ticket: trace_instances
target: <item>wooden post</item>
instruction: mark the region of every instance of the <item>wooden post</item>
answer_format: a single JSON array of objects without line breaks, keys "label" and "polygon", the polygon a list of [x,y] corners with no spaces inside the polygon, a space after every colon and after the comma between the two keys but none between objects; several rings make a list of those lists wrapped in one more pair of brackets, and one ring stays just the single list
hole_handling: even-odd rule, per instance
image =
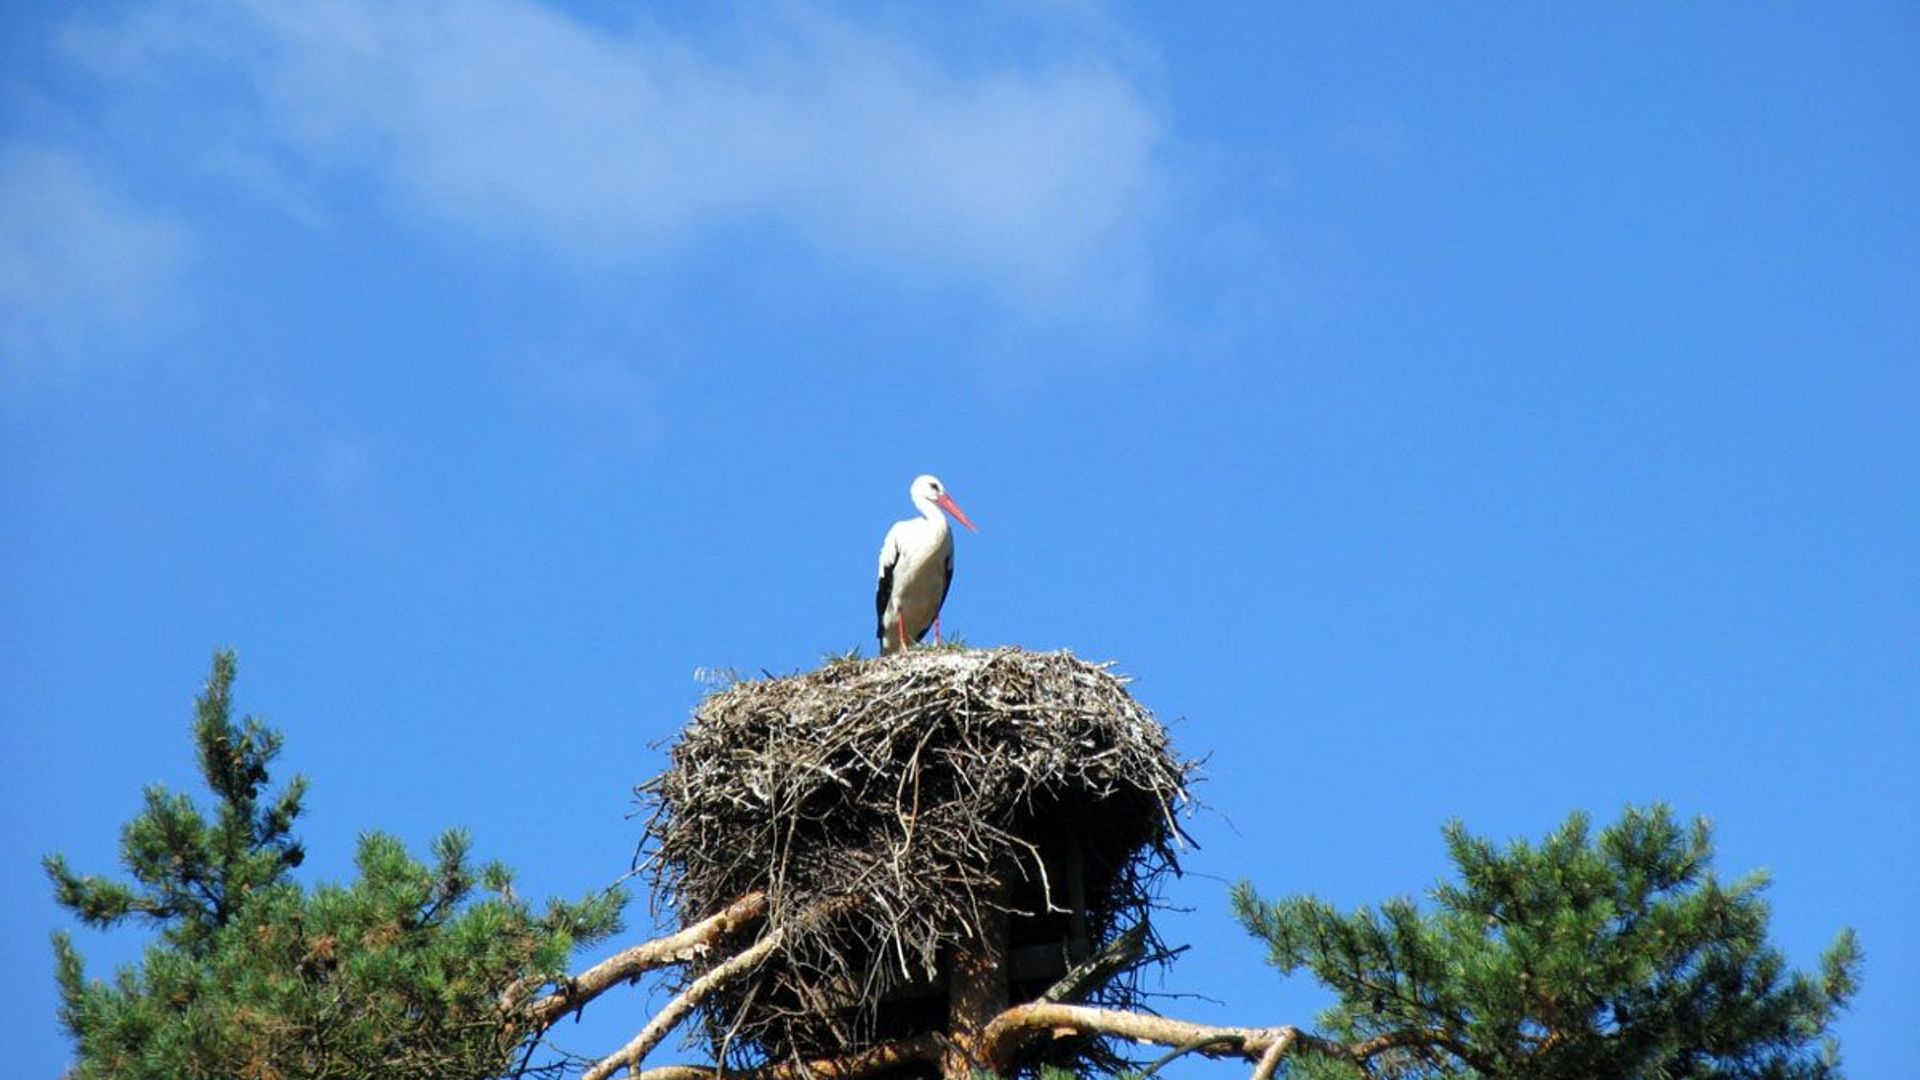
[{"label": "wooden post", "polygon": [[976,1072],[995,1070],[996,1063],[981,1059],[979,1039],[987,1024],[1009,1006],[1007,960],[1009,936],[1006,910],[1007,892],[1004,884],[981,897],[980,937],[953,950],[948,989],[949,1004],[948,1027],[949,1041],[941,1057],[942,1080],[972,1080]]}]

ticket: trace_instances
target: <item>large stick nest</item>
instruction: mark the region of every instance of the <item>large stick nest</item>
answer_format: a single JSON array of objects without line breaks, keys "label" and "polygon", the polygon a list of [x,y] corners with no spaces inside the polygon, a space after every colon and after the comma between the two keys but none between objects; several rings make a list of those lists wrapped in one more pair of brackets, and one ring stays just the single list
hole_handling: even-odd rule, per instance
[{"label": "large stick nest", "polygon": [[[785,936],[778,956],[707,1000],[703,1016],[716,1052],[739,1063],[831,1054],[946,1026],[948,964],[955,948],[975,947],[1003,912],[1012,950],[1056,961],[1012,982],[1013,1001],[1035,997],[1071,962],[1147,922],[1155,879],[1171,867],[1190,765],[1174,757],[1165,729],[1126,692],[1122,678],[1067,654],[923,648],[883,659],[834,661],[808,674],[735,684],[706,698],[672,750],[668,770],[639,789],[653,805],[646,838],[659,904],[671,906],[685,925],[712,914],[746,892],[765,889],[769,897],[768,931]],[[1091,1001],[1119,1008],[1136,1004],[1137,982],[1130,974],[1098,990]],[[717,955],[693,966],[689,980],[725,958]]]}]

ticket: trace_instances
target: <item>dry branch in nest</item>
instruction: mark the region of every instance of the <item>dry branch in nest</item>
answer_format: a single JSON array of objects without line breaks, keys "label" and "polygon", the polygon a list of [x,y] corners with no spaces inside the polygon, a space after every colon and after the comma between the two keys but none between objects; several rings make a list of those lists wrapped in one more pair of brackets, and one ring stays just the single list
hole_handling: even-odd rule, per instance
[{"label": "dry branch in nest", "polygon": [[[639,789],[653,807],[645,838],[659,904],[671,905],[685,925],[712,915],[745,894],[767,896],[766,933],[781,935],[779,951],[706,996],[699,1007],[716,1055],[742,1065],[836,1056],[948,1029],[948,979],[956,956],[995,952],[1003,996],[990,1009],[1035,998],[1069,968],[1127,933],[1147,933],[1154,878],[1171,868],[1190,766],[1173,756],[1165,731],[1108,670],[1061,653],[932,649],[865,661],[836,661],[805,675],[737,684],[706,699],[672,751],[668,770]],[[1119,1010],[1137,1004],[1136,980],[1129,972],[1090,991],[1089,1002]],[[1061,1064],[1100,1060],[1099,1040],[1047,1042],[1045,1058]],[[697,959],[684,976],[690,985],[726,957]]]}]

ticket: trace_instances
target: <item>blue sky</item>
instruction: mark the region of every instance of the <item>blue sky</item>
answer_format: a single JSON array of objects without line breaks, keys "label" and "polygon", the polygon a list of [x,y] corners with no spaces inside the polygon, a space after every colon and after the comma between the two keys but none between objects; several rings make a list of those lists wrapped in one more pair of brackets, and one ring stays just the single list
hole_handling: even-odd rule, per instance
[{"label": "blue sky", "polygon": [[[874,551],[917,472],[938,472],[972,518],[945,624],[969,638],[1116,660],[1206,773],[1192,852],[1162,933],[1193,948],[1167,978],[1168,1011],[1229,1023],[1307,1022],[1323,998],[1270,972],[1224,911],[1231,880],[1353,904],[1425,890],[1445,871],[1438,827],[1451,816],[1502,839],[1655,799],[1717,822],[1722,872],[1772,871],[1775,939],[1803,966],[1846,924],[1862,933],[1866,989],[1840,1030],[1855,1076],[1902,1075],[1920,1014],[1916,762],[1920,757],[1920,219],[1920,16],[1911,5],[1621,5],[1598,10],[1325,5],[761,5],[739,18],[704,7],[493,0],[410,4],[139,0],[90,6],[8,3],[0,46],[0,559],[4,964],[20,1006],[11,1068],[49,1078],[63,1065],[45,933],[63,924],[36,866],[48,850],[103,871],[146,783],[193,788],[189,704],[215,646],[240,650],[242,704],[286,732],[285,766],[311,777],[308,881],[346,877],[355,835],[379,827],[414,844],[462,824],[533,893],[581,893],[623,872],[638,832],[631,796],[702,692],[695,668],[789,671],[868,640]],[[637,999],[564,1033],[579,1052],[610,1051],[638,1022]],[[139,935],[84,935],[96,972],[133,954]]]}]

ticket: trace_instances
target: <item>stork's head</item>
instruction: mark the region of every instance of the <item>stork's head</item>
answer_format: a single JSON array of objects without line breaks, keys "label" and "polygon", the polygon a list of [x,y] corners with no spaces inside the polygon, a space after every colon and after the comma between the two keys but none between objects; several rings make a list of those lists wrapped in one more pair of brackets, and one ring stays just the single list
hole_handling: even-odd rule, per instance
[{"label": "stork's head", "polygon": [[978,531],[960,508],[947,493],[941,481],[932,475],[921,475],[912,483],[911,494],[914,503],[925,511],[936,507],[948,513],[971,531]]}]

